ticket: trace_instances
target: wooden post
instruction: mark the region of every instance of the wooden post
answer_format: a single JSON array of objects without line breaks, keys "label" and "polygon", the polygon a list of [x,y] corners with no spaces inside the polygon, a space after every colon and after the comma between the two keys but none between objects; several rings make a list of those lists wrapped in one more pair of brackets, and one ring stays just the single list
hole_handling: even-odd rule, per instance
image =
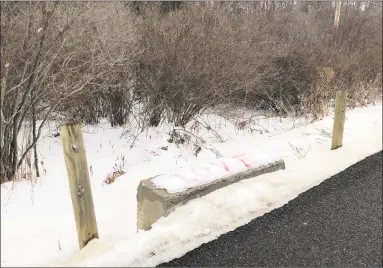
[{"label": "wooden post", "polygon": [[336,148],[342,147],[343,136],[345,119],[346,104],[345,93],[343,90],[339,90],[336,95],[335,110],[333,129],[332,140],[331,150],[338,149]]},{"label": "wooden post", "polygon": [[[339,90],[336,94],[335,107],[335,111],[333,128],[332,141],[331,150],[338,149],[336,148],[342,147],[343,136],[345,119],[346,103],[345,97],[345,93],[343,90]],[[339,25],[341,8],[341,1],[337,1],[335,6],[334,23],[334,42],[336,39],[337,33]]]},{"label": "wooden post", "polygon": [[73,124],[65,124],[60,126],[60,133],[64,154],[73,208],[76,224],[79,247],[82,248],[90,241],[94,238],[99,238],[92,195],[87,162],[82,132],[80,124],[77,123]]}]

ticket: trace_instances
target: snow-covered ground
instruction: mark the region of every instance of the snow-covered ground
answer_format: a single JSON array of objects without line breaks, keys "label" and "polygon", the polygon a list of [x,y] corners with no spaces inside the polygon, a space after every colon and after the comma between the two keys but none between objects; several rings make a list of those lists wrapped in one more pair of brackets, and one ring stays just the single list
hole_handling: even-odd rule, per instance
[{"label": "snow-covered ground", "polygon": [[[1,190],[1,266],[38,266],[42,265],[105,266],[153,266],[180,256],[204,243],[212,240],[225,233],[245,224],[251,220],[287,203],[301,193],[368,156],[382,150],[382,103],[374,106],[347,111],[343,148],[330,151],[332,123],[332,116],[308,125],[303,119],[297,120],[253,116],[251,124],[241,130],[234,124],[216,115],[206,115],[199,119],[200,124],[190,124],[188,130],[193,133],[187,146],[168,143],[171,126],[167,125],[151,129],[135,138],[135,145],[131,148],[132,139],[120,138],[123,129],[110,129],[106,123],[97,127],[84,127],[84,133],[88,163],[91,168],[91,180],[100,240],[95,240],[82,250],[78,251],[76,231],[64,161],[59,137],[51,137],[54,126],[45,129],[45,136],[39,146],[45,174],[34,185],[27,181],[3,184]],[[140,181],[154,175],[162,174],[183,167],[191,167],[214,159],[253,151],[284,159],[286,164],[286,169],[239,182],[192,201],[154,224],[150,231],[136,231],[136,190]],[[126,173],[110,185],[102,182],[115,169],[122,168]],[[195,157],[195,143],[203,149]],[[200,125],[210,125],[212,131]]]}]

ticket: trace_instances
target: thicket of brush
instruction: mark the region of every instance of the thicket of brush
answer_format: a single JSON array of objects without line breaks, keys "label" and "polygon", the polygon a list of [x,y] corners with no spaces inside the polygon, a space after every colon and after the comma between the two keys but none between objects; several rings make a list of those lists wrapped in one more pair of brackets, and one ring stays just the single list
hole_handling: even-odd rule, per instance
[{"label": "thicket of brush", "polygon": [[[208,3],[166,2],[77,2],[1,2],[1,112],[0,139],[1,181],[12,178],[34,148],[45,122],[51,119],[63,121],[78,120],[91,124],[108,117],[112,126],[126,124],[133,108],[139,104],[141,108],[136,118],[143,127],[158,125],[165,120],[181,127],[207,109],[226,105],[268,110],[281,115],[292,114],[310,114],[317,118],[326,113],[329,100],[333,98],[337,89],[347,90],[350,106],[369,104],[381,96],[382,54],[382,3],[343,2],[338,31],[333,32],[334,7],[332,2],[266,2],[220,2]],[[31,126],[31,135],[25,147],[20,146],[19,135],[24,126]]]}]

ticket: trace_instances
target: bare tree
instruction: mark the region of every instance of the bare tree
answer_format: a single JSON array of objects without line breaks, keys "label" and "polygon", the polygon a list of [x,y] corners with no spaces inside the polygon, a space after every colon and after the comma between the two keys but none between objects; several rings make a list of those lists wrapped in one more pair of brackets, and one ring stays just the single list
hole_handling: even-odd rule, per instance
[{"label": "bare tree", "polygon": [[[101,15],[96,19],[106,18],[105,11],[118,12],[115,7],[107,9],[102,4],[98,6],[91,3],[51,3],[47,2],[17,3],[7,2],[2,4],[1,29],[1,38],[8,41],[1,43],[2,84],[1,93],[1,166],[2,180],[13,178],[30,151],[34,148],[35,168],[38,173],[36,144],[41,135],[42,129],[47,121],[63,104],[74,100],[90,88],[99,87],[110,87],[113,82],[105,77],[112,77],[117,71],[121,71],[120,65],[124,66],[125,72],[133,63],[127,64],[133,51],[119,53],[122,43],[128,44],[126,39],[117,40],[124,34],[120,32],[118,36],[112,36],[111,41],[115,42],[110,45],[106,43],[108,36],[102,36],[98,32],[108,33],[103,28],[102,21],[97,21],[89,11],[89,7]],[[19,140],[20,130],[27,126],[26,121],[32,121],[32,141],[20,152]]]}]

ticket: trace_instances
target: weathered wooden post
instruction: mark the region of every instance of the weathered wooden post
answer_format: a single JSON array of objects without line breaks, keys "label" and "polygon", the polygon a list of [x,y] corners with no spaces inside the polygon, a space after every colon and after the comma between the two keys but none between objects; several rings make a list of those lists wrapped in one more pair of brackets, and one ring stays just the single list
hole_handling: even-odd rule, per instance
[{"label": "weathered wooden post", "polygon": [[343,90],[338,90],[336,96],[335,109],[334,120],[332,137],[332,141],[331,150],[338,149],[336,148],[342,147],[343,136],[345,119],[346,106],[346,102],[345,93]]},{"label": "weathered wooden post", "polygon": [[92,195],[87,162],[81,127],[79,123],[72,124],[65,124],[60,126],[60,133],[62,144],[69,183],[72,203],[76,224],[79,245],[80,249],[84,247],[90,241],[95,238],[99,238]]},{"label": "weathered wooden post", "polygon": [[[335,111],[333,128],[332,141],[331,150],[338,149],[336,148],[342,147],[344,127],[345,120],[346,102],[345,93],[342,89],[336,92]],[[342,1],[337,1],[335,6],[334,23],[334,40],[336,40],[339,24],[340,18],[341,7]]]}]

